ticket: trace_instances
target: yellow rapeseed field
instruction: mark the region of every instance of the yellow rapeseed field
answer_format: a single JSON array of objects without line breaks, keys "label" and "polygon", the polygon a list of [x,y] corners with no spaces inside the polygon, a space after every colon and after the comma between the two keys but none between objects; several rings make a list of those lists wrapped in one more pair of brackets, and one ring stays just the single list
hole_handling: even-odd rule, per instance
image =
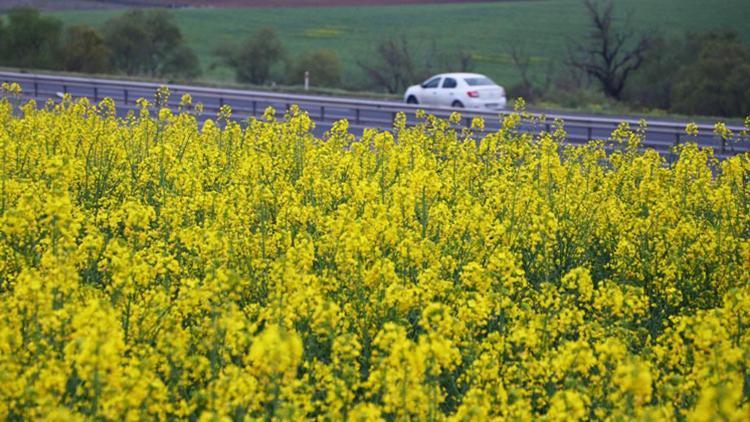
[{"label": "yellow rapeseed field", "polygon": [[[341,120],[321,139],[312,135],[313,120],[294,108],[281,117],[268,110],[263,118],[239,125],[225,106],[216,119],[198,124],[198,108],[184,95],[179,114],[141,100],[138,110],[126,118],[115,118],[115,103],[65,99],[59,104],[19,104],[16,87],[7,85],[0,109],[0,411],[2,419],[107,420],[489,420],[576,419],[750,420],[750,153],[719,161],[709,151],[687,143],[674,162],[641,147],[641,129],[622,126],[612,134],[613,152],[602,143],[566,147],[564,127],[534,137],[516,130],[523,114],[507,116],[500,131],[486,134],[479,119],[468,129],[457,126],[458,115],[446,121],[423,115],[421,123],[408,128],[400,115],[391,132],[368,130],[357,140]],[[162,104],[168,93],[162,89],[155,104]]]}]

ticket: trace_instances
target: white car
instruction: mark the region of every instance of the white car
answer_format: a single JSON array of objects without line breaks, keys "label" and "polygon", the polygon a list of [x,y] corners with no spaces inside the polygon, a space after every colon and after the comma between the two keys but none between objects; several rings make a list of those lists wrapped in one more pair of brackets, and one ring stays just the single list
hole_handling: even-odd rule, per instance
[{"label": "white car", "polygon": [[484,109],[503,109],[506,105],[506,91],[484,75],[472,73],[447,73],[433,76],[421,84],[409,87],[404,94],[404,101],[409,104],[419,104],[427,106]]}]

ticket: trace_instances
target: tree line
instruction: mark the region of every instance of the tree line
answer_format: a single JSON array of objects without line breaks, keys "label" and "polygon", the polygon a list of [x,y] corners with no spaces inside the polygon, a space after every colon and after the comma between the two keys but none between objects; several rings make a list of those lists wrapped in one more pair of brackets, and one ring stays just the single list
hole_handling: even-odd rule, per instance
[{"label": "tree line", "polygon": [[[19,67],[90,73],[116,73],[128,75],[189,80],[201,76],[202,68],[199,58],[185,42],[182,32],[169,11],[157,9],[135,9],[112,18],[105,23],[100,30],[86,25],[76,25],[65,28],[59,19],[45,15],[35,8],[16,8],[7,12],[4,18],[0,17],[0,65]],[[449,70],[470,70],[472,63],[471,53],[462,49],[445,53],[439,52],[435,43],[426,48],[417,47],[404,37],[382,39],[368,59],[356,62],[362,73],[342,82],[342,65],[337,53],[329,49],[319,49],[291,57],[274,28],[262,28],[244,39],[234,42],[225,42],[212,52],[216,61],[208,66],[225,65],[232,69],[238,82],[259,85],[274,83],[293,85],[302,85],[307,72],[313,86],[384,90],[390,93],[401,93],[405,88],[435,72]],[[418,58],[414,50],[423,51],[423,57]]]},{"label": "tree line", "polygon": [[538,102],[567,103],[572,106],[587,101],[608,101],[640,110],[661,110],[694,115],[741,117],[750,116],[750,48],[735,31],[719,29],[701,33],[689,32],[681,36],[665,36],[656,32],[644,32],[635,30],[628,16],[617,19],[612,0],[583,0],[589,19],[589,33],[579,39],[570,39],[565,59],[556,67],[550,66],[543,78],[535,78],[530,70],[530,57],[524,52],[522,39],[512,43],[507,51],[521,78],[521,83],[511,88],[510,93]]},{"label": "tree line", "polygon": [[194,78],[200,74],[200,64],[197,56],[186,44],[180,30],[166,11],[158,10],[133,10],[110,19],[100,31],[87,25],[76,25],[65,28],[59,19],[43,15],[35,8],[16,8],[8,11],[0,23],[0,65],[91,73],[118,73],[156,77]]},{"label": "tree line", "polygon": [[[690,32],[678,37],[668,37],[655,32],[635,31],[627,15],[624,19],[616,16],[612,0],[583,0],[590,22],[588,34],[570,39],[565,57],[558,62],[550,62],[544,72],[531,72],[531,58],[523,49],[524,41],[520,39],[510,43],[507,51],[513,65],[518,71],[521,82],[507,88],[511,97],[523,97],[533,103],[577,107],[604,104],[636,111],[657,110],[694,115],[744,117],[750,115],[750,48],[735,31],[717,30],[700,33]],[[283,44],[273,29],[267,28],[259,31],[241,44],[224,46],[215,52],[236,72],[237,81],[262,84],[273,78],[273,67],[288,69],[286,83],[299,84],[305,70],[309,70],[321,86],[339,86],[352,89],[373,89],[399,95],[409,86],[436,73],[474,70],[476,66],[472,52],[462,47],[452,49],[438,48],[435,40],[428,44],[403,36],[395,35],[379,40],[366,59],[356,60],[362,79],[343,82],[340,75],[340,64],[334,51],[322,50],[304,55],[295,65],[288,62]]]},{"label": "tree line", "polygon": [[320,49],[302,55],[295,61],[290,59],[283,44],[274,28],[263,28],[239,43],[227,43],[216,49],[214,53],[226,65],[235,70],[236,81],[257,84],[265,84],[272,80],[298,86],[303,80],[305,72],[309,72],[311,78],[316,85],[328,87],[342,87],[346,89],[384,91],[391,94],[400,94],[409,86],[422,80],[437,72],[460,71],[470,71],[474,63],[470,52],[462,47],[454,49],[439,49],[434,42],[427,47],[417,45],[404,36],[396,36],[382,39],[374,45],[374,49],[366,59],[356,60],[357,66],[361,71],[360,78],[354,77],[347,81],[342,80],[342,67],[337,54],[332,50]]},{"label": "tree line", "polygon": [[[135,9],[109,19],[100,30],[86,25],[65,26],[59,19],[45,15],[35,8],[22,7],[9,10],[4,17],[0,16],[0,65],[16,67],[105,74],[114,73],[135,76],[188,80],[196,78],[203,73],[200,59],[186,43],[180,29],[168,11],[159,9]],[[285,74],[277,82],[301,84],[306,70],[315,76],[315,84],[323,86],[335,86],[340,82],[341,65],[335,53],[324,49],[305,54],[294,60],[290,59],[273,28],[264,28],[237,44],[225,44],[213,52],[219,60],[235,70],[237,82],[264,84],[279,76],[271,73],[272,67],[281,61],[287,70]]]}]

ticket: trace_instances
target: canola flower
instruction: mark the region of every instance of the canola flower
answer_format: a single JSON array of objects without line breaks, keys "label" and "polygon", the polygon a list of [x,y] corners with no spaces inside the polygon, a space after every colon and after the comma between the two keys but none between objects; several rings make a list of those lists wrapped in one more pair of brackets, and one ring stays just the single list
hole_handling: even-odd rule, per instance
[{"label": "canola flower", "polygon": [[511,115],[497,133],[482,133],[483,121],[475,120],[469,129],[429,116],[411,128],[400,115],[392,132],[368,130],[357,140],[341,120],[320,140],[311,134],[315,122],[295,108],[278,120],[272,110],[242,126],[231,119],[231,108],[199,125],[191,97],[183,96],[178,114],[158,107],[169,93],[161,90],[155,106],[143,99],[137,112],[118,119],[111,99],[94,105],[84,99],[40,106],[32,101],[15,110],[18,88],[7,86],[0,108],[0,414],[4,419],[383,420],[579,420],[584,419],[749,420],[750,412],[750,156],[746,153],[718,162],[709,150],[689,144],[680,147],[674,163],[640,146],[643,133],[623,125],[611,135],[618,148],[610,153],[602,142],[581,146],[566,146],[563,126],[537,136],[517,131],[522,114]]}]

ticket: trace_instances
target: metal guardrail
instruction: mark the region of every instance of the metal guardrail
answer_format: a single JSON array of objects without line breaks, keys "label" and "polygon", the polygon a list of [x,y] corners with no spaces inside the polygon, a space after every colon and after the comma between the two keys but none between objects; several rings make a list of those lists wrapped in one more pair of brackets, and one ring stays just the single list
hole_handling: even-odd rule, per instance
[{"label": "metal guardrail", "polygon": [[[249,117],[261,115],[267,105],[286,108],[294,104],[307,111],[320,123],[346,118],[356,126],[390,129],[398,112],[405,112],[409,121],[415,121],[417,109],[439,117],[447,117],[455,111],[460,111],[467,127],[474,117],[483,117],[489,122],[513,112],[509,110],[487,110],[459,109],[406,104],[390,101],[257,91],[145,82],[11,72],[0,72],[0,80],[21,83],[26,95],[36,98],[50,98],[59,92],[68,93],[74,96],[85,96],[97,101],[106,97],[111,97],[122,106],[131,107],[139,97],[152,97],[158,88],[166,85],[175,97],[189,92],[196,101],[202,102],[206,110],[216,111],[225,104],[230,104],[236,114],[244,114]],[[530,113],[536,120],[535,124],[524,129],[530,132],[550,131],[558,119],[563,120],[569,141],[576,143],[585,142],[592,139],[607,139],[610,132],[624,122],[637,127],[640,120],[629,118],[616,118],[555,113]],[[647,122],[645,145],[666,153],[688,138],[685,132],[686,122],[652,120]],[[714,126],[697,124],[698,135],[689,137],[704,146],[711,146],[717,151],[717,155],[728,156],[749,150],[748,140],[730,144],[714,133]],[[744,128],[736,126],[726,126],[734,133],[740,133]],[[494,125],[499,129],[499,121]],[[493,129],[491,122],[488,129]]]}]

